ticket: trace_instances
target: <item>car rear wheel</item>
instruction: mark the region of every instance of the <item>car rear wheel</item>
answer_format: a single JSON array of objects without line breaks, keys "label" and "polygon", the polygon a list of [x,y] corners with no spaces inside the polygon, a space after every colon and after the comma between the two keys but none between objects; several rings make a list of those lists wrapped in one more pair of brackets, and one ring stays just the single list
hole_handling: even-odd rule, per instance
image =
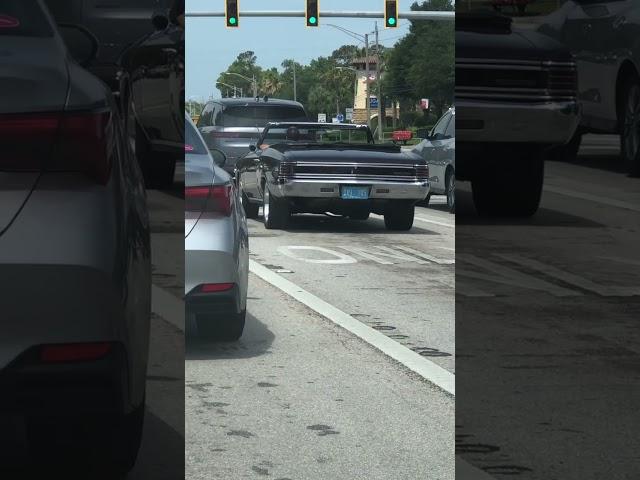
[{"label": "car rear wheel", "polygon": [[352,212],[349,216],[350,219],[361,221],[365,221],[369,219],[370,215],[370,211],[358,211],[356,212]]},{"label": "car rear wheel", "polygon": [[621,133],[621,154],[631,176],[640,176],[640,80],[634,76],[626,82],[623,88],[623,96],[622,105],[623,111],[621,121],[622,132]]},{"label": "car rear wheel", "polygon": [[259,205],[250,202],[248,198],[243,191],[241,199],[242,205],[245,211],[246,217],[252,219],[257,219],[259,212]]},{"label": "car rear wheel", "polygon": [[491,170],[477,177],[472,180],[472,189],[474,204],[479,215],[486,216],[529,217],[536,213],[540,203],[544,174],[544,161],[541,155],[534,153],[520,159],[513,158],[500,161],[493,165]]},{"label": "car rear wheel", "polygon": [[270,229],[281,229],[286,227],[290,218],[290,209],[288,204],[285,200],[272,196],[267,185],[265,184],[263,196],[263,217],[265,228]]},{"label": "car rear wheel", "polygon": [[230,319],[220,320],[217,316],[205,315],[198,315],[196,320],[199,336],[208,340],[226,341],[224,342],[236,341],[241,338],[244,329],[246,316],[246,311],[243,312]]},{"label": "car rear wheel", "polygon": [[446,175],[445,185],[446,185],[447,208],[450,213],[455,214],[455,175],[453,170],[449,170]]},{"label": "car rear wheel", "polygon": [[399,203],[397,204],[390,204],[387,209],[384,215],[384,219],[386,228],[392,231],[406,231],[412,228],[414,220],[415,206],[412,204]]}]

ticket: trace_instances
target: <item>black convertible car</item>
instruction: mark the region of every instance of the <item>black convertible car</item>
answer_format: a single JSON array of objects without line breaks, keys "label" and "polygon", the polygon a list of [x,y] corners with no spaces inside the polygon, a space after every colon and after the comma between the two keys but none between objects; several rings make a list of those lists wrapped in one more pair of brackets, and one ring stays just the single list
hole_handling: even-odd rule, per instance
[{"label": "black convertible car", "polygon": [[243,204],[248,217],[257,217],[259,206],[263,206],[265,228],[284,228],[293,213],[331,213],[365,221],[372,212],[383,216],[388,230],[410,230],[413,224],[415,203],[425,199],[429,191],[429,173],[425,160],[415,153],[401,151],[396,145],[375,145],[370,129],[364,125],[288,122],[267,124],[256,145],[249,146],[252,152],[236,163],[236,177],[241,190]]}]

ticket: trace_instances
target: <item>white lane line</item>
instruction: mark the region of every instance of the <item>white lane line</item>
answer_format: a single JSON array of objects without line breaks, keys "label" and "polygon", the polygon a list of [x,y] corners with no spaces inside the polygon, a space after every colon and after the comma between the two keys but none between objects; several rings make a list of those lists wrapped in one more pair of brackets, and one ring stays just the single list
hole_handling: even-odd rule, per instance
[{"label": "white lane line", "polygon": [[182,331],[185,329],[185,305],[183,301],[161,288],[155,285],[152,285],[152,311],[162,318]]},{"label": "white lane line", "polygon": [[429,382],[439,387],[446,392],[455,396],[455,375],[415,352],[391,339],[380,332],[364,324],[350,315],[333,306],[253,260],[250,260],[250,271],[262,279],[336,324],[362,339],[388,356],[399,362]]},{"label": "white lane line", "polygon": [[543,190],[566,196],[598,203],[609,206],[633,211],[640,212],[640,205],[630,203],[580,192],[565,189],[552,186],[545,186]]},{"label": "white lane line", "polygon": [[[353,317],[315,296],[288,280],[283,278],[254,260],[250,260],[250,271],[262,279],[336,324],[352,333],[390,357],[399,362],[429,382],[439,387],[455,397],[455,375],[400,344],[392,340],[381,333],[365,325]],[[456,478],[463,480],[496,480],[482,470],[470,464],[456,455],[455,462]]]},{"label": "white lane line", "polygon": [[446,227],[451,228],[455,228],[455,224],[448,223],[444,222],[441,222],[429,219],[419,216],[415,216],[414,219],[422,222],[429,223]]},{"label": "white lane line", "polygon": [[[455,228],[455,224],[433,220],[420,216],[416,215],[413,220],[417,220],[422,222],[429,223],[446,227],[451,228]],[[384,217],[382,215],[372,214],[372,216],[378,218],[383,219]]]}]

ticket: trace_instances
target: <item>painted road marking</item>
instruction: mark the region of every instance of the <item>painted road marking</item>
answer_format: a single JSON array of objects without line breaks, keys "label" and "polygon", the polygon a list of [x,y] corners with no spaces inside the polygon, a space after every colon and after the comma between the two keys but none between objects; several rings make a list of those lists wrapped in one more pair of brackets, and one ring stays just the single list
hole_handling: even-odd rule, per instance
[{"label": "painted road marking", "polygon": [[640,205],[634,204],[627,202],[621,201],[580,192],[546,185],[543,190],[570,197],[594,202],[609,206],[633,211],[640,212]]},{"label": "painted road marking", "polygon": [[[454,265],[456,260],[440,258],[408,247],[402,246],[389,247],[383,246],[359,246],[341,245],[336,247],[363,258],[384,265],[393,265],[405,262],[409,262],[419,264],[425,264],[434,263],[440,265]],[[359,263],[357,259],[334,249],[317,246],[281,246],[276,249],[281,254],[299,261],[316,264],[352,264]],[[320,256],[325,258],[309,257],[302,254],[301,252],[319,252]],[[326,258],[328,255],[333,258]]]},{"label": "painted road marking", "polygon": [[458,260],[475,266],[488,273],[481,273],[466,269],[458,262],[456,270],[456,274],[471,278],[503,284],[511,286],[518,286],[522,288],[544,291],[558,297],[582,296],[581,293],[551,283],[546,281],[499,264],[486,259],[477,257],[469,254],[457,254]]},{"label": "painted road marking", "polygon": [[184,331],[185,327],[185,303],[165,290],[155,285],[152,285],[152,311],[166,321],[179,329],[179,330]]},{"label": "painted road marking", "polygon": [[253,260],[250,260],[250,271],[265,281],[269,283],[322,316],[350,332],[419,375],[427,381],[437,386],[451,395],[455,395],[455,375],[424,357],[388,337],[382,333],[364,324],[352,316],[333,306]]},{"label": "painted road marking", "polygon": [[[433,220],[419,215],[415,215],[413,220],[417,220],[421,222],[433,224],[446,227],[449,228],[455,228],[455,224]],[[370,215],[375,218],[384,219],[384,216],[375,214]]]},{"label": "painted road marking", "polygon": [[[374,329],[362,323],[353,317],[317,297],[288,280],[283,278],[254,260],[250,260],[250,271],[262,279],[334,323],[360,338],[386,355],[392,358],[419,375],[424,379],[455,397],[455,375]],[[494,480],[494,478],[482,470],[470,464],[456,455],[455,460],[456,478],[464,480]]]},{"label": "painted road marking", "polygon": [[[281,246],[276,250],[280,253],[294,259],[317,264],[350,264],[357,263],[357,260],[350,256],[327,248],[315,246]],[[326,254],[335,258],[324,259],[310,258],[306,258],[296,254],[295,251],[314,251],[323,253],[326,258]]]},{"label": "painted road marking", "polygon": [[545,264],[536,260],[527,258],[514,254],[497,254],[496,256],[540,272],[546,275],[575,286],[582,289],[590,291],[604,297],[623,297],[640,295],[640,287],[615,286],[603,285],[597,284],[592,281],[566,271],[561,270],[553,266]]}]

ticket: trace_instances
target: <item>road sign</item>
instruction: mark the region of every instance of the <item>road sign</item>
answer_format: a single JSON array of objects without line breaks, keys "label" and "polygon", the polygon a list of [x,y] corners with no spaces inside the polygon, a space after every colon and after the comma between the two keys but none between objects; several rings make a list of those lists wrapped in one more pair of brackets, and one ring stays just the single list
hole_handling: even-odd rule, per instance
[{"label": "road sign", "polygon": [[352,121],[353,119],[353,108],[347,108],[345,109],[346,115],[346,120],[348,121]]},{"label": "road sign", "polygon": [[344,122],[344,115],[340,113],[341,114],[338,114],[336,118],[337,118],[338,122],[340,123]]},{"label": "road sign", "polygon": [[370,108],[374,108],[372,109],[378,108],[378,99],[374,97],[371,97],[370,100]]},{"label": "road sign", "polygon": [[318,123],[326,123],[327,119],[326,114],[320,113],[318,115]]},{"label": "road sign", "polygon": [[332,123],[339,123],[338,119],[337,117],[333,117],[332,119]]}]

